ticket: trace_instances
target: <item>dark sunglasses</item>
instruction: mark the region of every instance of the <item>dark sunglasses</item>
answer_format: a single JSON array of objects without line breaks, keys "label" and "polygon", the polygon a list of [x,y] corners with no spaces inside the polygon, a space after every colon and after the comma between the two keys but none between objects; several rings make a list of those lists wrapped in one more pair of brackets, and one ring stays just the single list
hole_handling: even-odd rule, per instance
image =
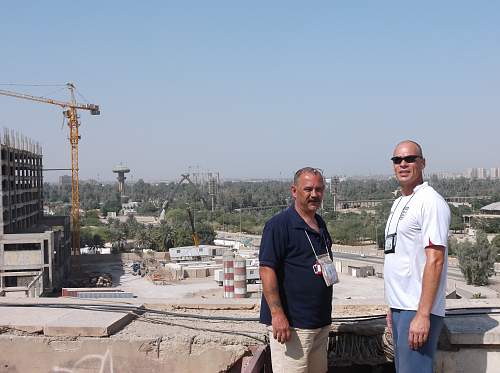
[{"label": "dark sunglasses", "polygon": [[422,158],[421,156],[417,155],[411,155],[403,157],[395,156],[391,158],[391,159],[394,164],[401,164],[403,160],[407,163],[415,163],[418,158]]}]

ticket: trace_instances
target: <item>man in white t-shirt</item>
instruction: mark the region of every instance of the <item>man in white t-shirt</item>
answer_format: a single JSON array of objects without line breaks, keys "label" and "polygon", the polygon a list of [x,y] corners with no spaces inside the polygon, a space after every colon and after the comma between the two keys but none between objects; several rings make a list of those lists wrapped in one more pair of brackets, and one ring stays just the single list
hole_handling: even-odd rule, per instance
[{"label": "man in white t-shirt", "polygon": [[447,203],[433,188],[423,181],[423,172],[425,161],[420,145],[413,141],[405,140],[396,145],[392,158],[395,174],[401,188],[401,196],[394,201],[385,231],[385,256],[384,269],[385,297],[390,309],[387,316],[387,323],[393,335],[396,369],[397,373],[419,372],[420,373],[433,372],[433,360],[445,313],[445,294],[447,270],[447,244],[450,219],[450,211]]}]

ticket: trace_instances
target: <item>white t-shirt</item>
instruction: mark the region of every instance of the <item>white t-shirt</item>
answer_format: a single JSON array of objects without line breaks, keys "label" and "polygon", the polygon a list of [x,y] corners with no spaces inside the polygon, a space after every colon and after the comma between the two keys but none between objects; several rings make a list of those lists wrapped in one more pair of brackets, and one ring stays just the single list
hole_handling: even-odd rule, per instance
[{"label": "white t-shirt", "polygon": [[423,273],[426,260],[425,248],[429,246],[445,246],[445,259],[439,285],[431,313],[443,317],[445,313],[445,298],[447,271],[448,264],[447,259],[448,232],[450,223],[450,210],[446,201],[426,182],[415,188],[412,195],[400,197],[394,201],[386,226],[385,235],[397,233],[396,240],[395,253],[385,254],[384,267],[385,295],[386,301],[391,308],[417,311],[421,295]]}]

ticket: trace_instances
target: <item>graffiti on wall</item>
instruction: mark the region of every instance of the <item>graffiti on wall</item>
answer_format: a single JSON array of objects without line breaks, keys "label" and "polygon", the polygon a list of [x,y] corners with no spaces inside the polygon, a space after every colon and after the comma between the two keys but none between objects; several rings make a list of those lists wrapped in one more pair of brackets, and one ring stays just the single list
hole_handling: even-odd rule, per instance
[{"label": "graffiti on wall", "polygon": [[83,357],[76,362],[70,367],[61,367],[57,366],[51,369],[51,373],[74,373],[87,372],[91,371],[97,373],[114,373],[113,364],[113,360],[112,355],[109,348],[104,355],[94,354],[90,354]]}]

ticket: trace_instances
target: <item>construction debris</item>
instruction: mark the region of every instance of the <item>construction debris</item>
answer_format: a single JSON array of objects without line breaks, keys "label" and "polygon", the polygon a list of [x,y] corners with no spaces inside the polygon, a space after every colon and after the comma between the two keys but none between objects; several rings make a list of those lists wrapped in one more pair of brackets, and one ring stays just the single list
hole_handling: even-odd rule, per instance
[{"label": "construction debris", "polygon": [[73,278],[68,281],[68,287],[82,287],[86,288],[90,287],[93,288],[112,287],[113,283],[112,279],[112,275],[110,273],[92,272],[84,272],[80,274],[79,273],[78,277]]}]

